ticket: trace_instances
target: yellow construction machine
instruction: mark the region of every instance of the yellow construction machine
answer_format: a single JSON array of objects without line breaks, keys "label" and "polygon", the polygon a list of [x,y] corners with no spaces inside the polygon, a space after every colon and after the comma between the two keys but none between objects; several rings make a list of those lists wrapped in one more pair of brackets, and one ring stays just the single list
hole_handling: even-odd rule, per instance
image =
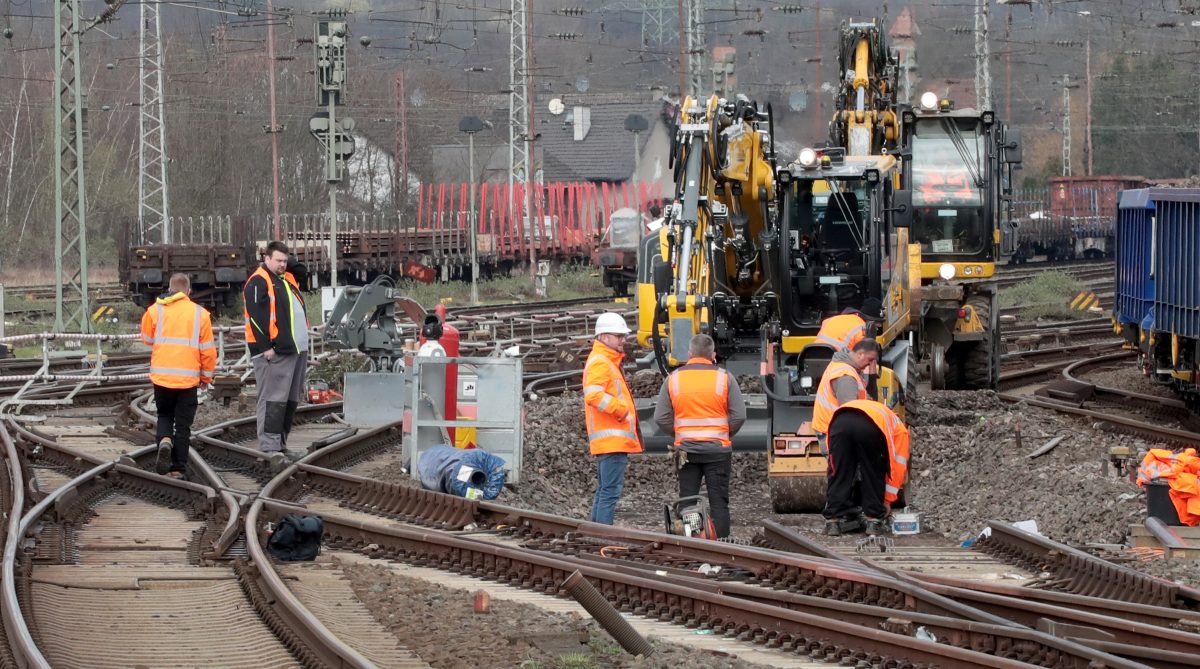
[{"label": "yellow construction machine", "polygon": [[911,235],[920,255],[920,316],[914,327],[914,343],[934,389],[995,389],[998,381],[1000,335],[998,293],[993,279],[1000,241],[1000,223],[1010,203],[1012,170],[1022,161],[1019,132],[1000,121],[992,110],[956,109],[951,101],[926,91],[916,105],[901,112],[901,154],[905,160],[902,184],[912,192]]},{"label": "yellow construction machine", "polygon": [[873,296],[884,303],[884,321],[873,335],[883,348],[882,363],[869,385],[872,396],[904,416],[904,402],[916,380],[908,334],[920,309],[910,292],[919,285],[919,258],[911,255],[907,226],[911,193],[900,188],[902,164],[895,153],[900,135],[896,96],[897,66],[878,21],[844,22],[840,28],[839,59],[841,86],[836,97],[837,108],[830,124],[831,148],[803,149],[795,162],[776,174],[779,185],[779,230],[791,252],[781,259],[780,267],[788,273],[782,292],[779,341],[764,340],[764,383],[768,397],[771,443],[768,453],[768,474],[773,507],[777,513],[819,511],[825,500],[827,456],[819,450],[810,422],[818,383],[834,352],[814,339],[822,320]]},{"label": "yellow construction machine", "polygon": [[[876,337],[887,346],[877,384],[877,397],[894,407],[902,399],[909,353],[904,335],[910,323],[909,285],[920,277],[910,271],[906,230],[901,228],[907,193],[897,189],[899,162],[890,155],[848,156],[843,148],[806,149],[793,164],[775,169],[770,113],[741,96],[731,101],[713,98],[706,104],[686,99],[678,121],[672,156],[677,191],[659,234],[644,239],[639,258],[639,343],[650,349],[663,372],[685,361],[690,336],[703,332],[714,336],[721,361],[733,372],[760,375],[764,395],[747,397],[751,419],[735,439],[735,447],[767,445],[771,465],[770,482],[773,506],[777,512],[819,511],[824,504],[826,460],[809,425],[820,375],[834,352],[814,343],[823,320],[874,297],[885,304],[885,322]],[[654,426],[643,423],[644,434],[653,441]]]},{"label": "yellow construction machine", "polygon": [[775,190],[770,112],[741,95],[729,100],[712,97],[707,102],[688,97],[683,103],[676,128],[670,163],[676,185],[675,200],[665,213],[664,224],[657,233],[643,239],[638,261],[639,343],[653,350],[659,367],[663,372],[686,361],[689,339],[696,333],[709,333],[716,342],[720,358],[727,360],[749,352],[757,356],[758,331],[775,314],[773,279],[768,254],[777,244],[772,218]]}]

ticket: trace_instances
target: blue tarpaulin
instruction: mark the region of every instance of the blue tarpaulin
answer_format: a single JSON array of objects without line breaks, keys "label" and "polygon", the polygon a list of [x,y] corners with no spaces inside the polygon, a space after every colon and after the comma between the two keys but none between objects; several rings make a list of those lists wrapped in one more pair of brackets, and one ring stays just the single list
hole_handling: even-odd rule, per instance
[{"label": "blue tarpaulin", "polygon": [[418,471],[421,486],[427,489],[467,497],[470,487],[482,491],[482,498],[488,500],[495,499],[500,493],[507,477],[503,469],[505,462],[502,458],[480,449],[461,449],[440,443],[419,454]]}]

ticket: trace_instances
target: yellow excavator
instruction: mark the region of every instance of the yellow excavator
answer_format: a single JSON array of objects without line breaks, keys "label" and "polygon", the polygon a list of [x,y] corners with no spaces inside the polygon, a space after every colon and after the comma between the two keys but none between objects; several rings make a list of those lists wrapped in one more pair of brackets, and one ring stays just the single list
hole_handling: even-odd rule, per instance
[{"label": "yellow excavator", "polygon": [[779,513],[820,511],[825,501],[827,456],[819,450],[810,422],[816,387],[834,351],[814,339],[822,320],[871,297],[882,299],[885,319],[874,336],[883,349],[877,378],[870,384],[872,395],[904,416],[904,402],[914,383],[913,353],[907,336],[919,311],[911,290],[919,285],[918,263],[910,253],[907,225],[911,193],[900,187],[902,164],[896,150],[900,134],[896,95],[897,67],[878,22],[844,22],[840,29],[839,58],[841,86],[836,97],[837,107],[830,124],[830,147],[803,149],[795,162],[779,172],[779,227],[784,238],[794,241],[779,265],[787,273],[780,301],[789,305],[777,341],[763,341],[771,439],[768,455],[768,475],[773,508]]},{"label": "yellow excavator", "polygon": [[671,154],[676,192],[659,232],[643,239],[638,262],[639,343],[653,350],[658,366],[663,372],[686,361],[689,340],[696,333],[713,335],[721,359],[729,360],[741,353],[755,353],[759,329],[774,313],[772,280],[766,252],[773,246],[772,204],[775,197],[774,162],[771,134],[771,111],[740,95],[729,101],[714,96],[705,101],[687,97],[681,107]]},{"label": "yellow excavator", "polygon": [[[747,396],[750,420],[734,441],[768,445],[772,502],[776,512],[818,512],[824,504],[826,461],[809,426],[821,371],[835,352],[815,343],[822,320],[873,298],[883,301],[886,321],[877,337],[887,346],[877,385],[878,397],[894,407],[902,400],[909,352],[904,337],[913,311],[907,295],[911,281],[920,279],[910,271],[906,230],[901,229],[907,193],[897,189],[899,162],[891,155],[848,156],[844,147],[805,149],[792,165],[776,167],[770,111],[740,96],[732,100],[712,98],[705,104],[689,98],[682,107],[671,154],[677,191],[659,233],[644,239],[639,256],[639,343],[651,350],[663,373],[684,361],[690,336],[702,332],[714,336],[720,360],[733,372],[760,375],[764,394]],[[655,428],[642,424],[648,439]]]}]

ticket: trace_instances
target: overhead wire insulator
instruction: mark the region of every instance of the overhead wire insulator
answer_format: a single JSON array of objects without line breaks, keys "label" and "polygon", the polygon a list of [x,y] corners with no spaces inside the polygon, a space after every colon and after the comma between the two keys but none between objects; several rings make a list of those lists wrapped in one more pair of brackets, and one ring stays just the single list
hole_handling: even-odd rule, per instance
[{"label": "overhead wire insulator", "polygon": [[553,33],[547,36],[550,38],[568,41],[577,39],[582,36],[578,33],[568,32],[566,33]]},{"label": "overhead wire insulator", "polygon": [[557,13],[567,16],[581,16],[587,13],[586,9],[582,7],[568,7],[557,10]]},{"label": "overhead wire insulator", "polygon": [[787,4],[773,7],[773,11],[788,14],[800,14],[804,8],[800,5],[796,4]]}]

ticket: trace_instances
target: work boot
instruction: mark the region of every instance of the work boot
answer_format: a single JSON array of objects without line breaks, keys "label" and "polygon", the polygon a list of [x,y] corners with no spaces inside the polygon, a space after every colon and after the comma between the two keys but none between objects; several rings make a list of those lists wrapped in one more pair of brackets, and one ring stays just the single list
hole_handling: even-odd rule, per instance
[{"label": "work boot", "polygon": [[159,441],[156,453],[155,468],[156,473],[160,475],[166,475],[170,467],[171,453],[173,445],[173,441],[171,437],[164,437]]},{"label": "work boot", "polygon": [[884,519],[866,518],[864,523],[865,527],[865,534],[872,536],[885,535],[890,534],[890,529]]},{"label": "work boot", "polygon": [[846,518],[827,520],[825,526],[825,534],[829,536],[838,536],[852,533],[863,530],[863,522],[857,517],[850,517]]}]

